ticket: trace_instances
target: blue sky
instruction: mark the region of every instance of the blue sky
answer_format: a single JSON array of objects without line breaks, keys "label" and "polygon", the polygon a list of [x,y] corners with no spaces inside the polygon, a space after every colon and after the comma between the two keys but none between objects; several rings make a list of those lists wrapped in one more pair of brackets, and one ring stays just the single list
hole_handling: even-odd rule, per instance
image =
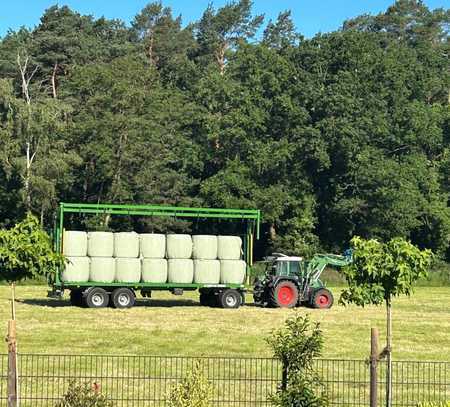
[{"label": "blue sky", "polygon": [[[279,12],[288,9],[292,10],[294,20],[298,29],[303,35],[310,37],[319,32],[327,32],[339,28],[344,20],[365,13],[375,14],[385,10],[394,0],[258,0],[254,0],[254,11],[259,14],[264,13],[267,20],[276,18]],[[149,1],[143,0],[72,0],[3,0],[0,9],[0,36],[4,36],[9,28],[16,30],[22,26],[33,27],[39,23],[39,19],[45,9],[55,4],[66,5],[83,14],[91,14],[97,17],[118,18],[129,23],[133,18]],[[171,7],[176,15],[181,14],[185,23],[198,19],[210,0],[193,0],[189,1],[177,0],[164,0],[163,4]],[[428,7],[433,8],[443,7],[448,8],[450,0],[424,0]],[[212,2],[216,7],[226,4],[229,0],[217,0]]]}]

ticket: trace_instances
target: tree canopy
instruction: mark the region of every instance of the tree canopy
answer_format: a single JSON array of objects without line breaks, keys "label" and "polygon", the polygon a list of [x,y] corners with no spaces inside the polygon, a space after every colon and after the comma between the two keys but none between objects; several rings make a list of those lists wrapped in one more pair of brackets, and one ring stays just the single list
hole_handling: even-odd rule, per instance
[{"label": "tree canopy", "polygon": [[187,25],[161,2],[149,3],[128,26],[121,21],[82,15],[66,6],[54,6],[45,11],[37,27],[10,32],[0,40],[0,224],[11,227],[31,209],[45,226],[50,225],[57,201],[88,202],[142,203],[260,208],[263,215],[263,239],[257,248],[260,255],[272,250],[305,255],[317,250],[344,250],[353,235],[386,240],[396,237],[408,238],[421,248],[429,248],[442,257],[449,259],[450,212],[448,206],[450,187],[450,83],[448,30],[450,14],[448,9],[429,10],[421,0],[398,0],[382,14],[360,16],[345,22],[340,30],[306,39],[296,30],[288,9],[274,21],[264,22],[264,16],[254,14],[250,0],[236,0],[220,8],[209,5],[198,21]]}]

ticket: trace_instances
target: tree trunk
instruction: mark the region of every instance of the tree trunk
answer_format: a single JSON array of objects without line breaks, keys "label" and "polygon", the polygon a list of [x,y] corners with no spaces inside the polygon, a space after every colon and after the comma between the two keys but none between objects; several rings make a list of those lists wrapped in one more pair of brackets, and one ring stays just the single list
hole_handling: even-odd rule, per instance
[{"label": "tree trunk", "polygon": [[219,66],[219,70],[221,75],[224,75],[226,62],[225,61],[225,54],[228,47],[228,44],[224,42],[216,52],[216,60]]},{"label": "tree trunk", "polygon": [[272,223],[270,226],[269,233],[270,238],[272,241],[276,239],[276,229],[275,224]]},{"label": "tree trunk", "polygon": [[56,85],[56,75],[58,67],[58,63],[55,63],[52,74],[51,81],[53,98],[56,99],[57,99]]},{"label": "tree trunk", "polygon": [[31,211],[31,189],[30,185],[31,175],[31,166],[34,155],[31,156],[31,147],[29,142],[27,142],[26,147],[26,168],[24,181],[25,195],[25,204],[27,212]]},{"label": "tree trunk", "polygon": [[392,351],[391,347],[392,341],[392,314],[391,301],[389,298],[386,302],[387,320],[386,343],[387,370],[386,373],[386,407],[392,407]]}]

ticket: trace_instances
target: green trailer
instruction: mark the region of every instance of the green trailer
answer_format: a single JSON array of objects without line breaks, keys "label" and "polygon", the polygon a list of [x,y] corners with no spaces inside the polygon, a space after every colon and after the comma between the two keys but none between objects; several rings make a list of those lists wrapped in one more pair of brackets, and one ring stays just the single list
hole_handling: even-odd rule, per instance
[{"label": "green trailer", "polygon": [[[184,291],[191,291],[198,290],[200,294],[200,304],[210,306],[219,306],[225,308],[237,308],[244,303],[246,289],[244,284],[210,284],[150,283],[145,282],[133,283],[114,282],[108,283],[84,282],[64,282],[61,278],[62,270],[57,270],[54,279],[51,283],[52,289],[48,295],[52,297],[61,297],[67,289],[70,293],[70,298],[73,305],[84,306],[92,308],[100,308],[110,305],[116,308],[128,308],[134,305],[136,294],[139,290],[143,297],[150,297],[152,292],[164,290],[177,295],[182,295]],[[54,243],[56,251],[62,253],[63,235],[68,216],[72,214],[106,216],[170,217],[197,220],[225,220],[243,223],[243,232],[241,236],[243,240],[243,258],[247,266],[247,277],[253,262],[253,246],[254,238],[259,239],[261,215],[260,210],[242,209],[196,208],[185,207],[150,205],[60,203],[56,218],[56,225],[54,231]]]}]

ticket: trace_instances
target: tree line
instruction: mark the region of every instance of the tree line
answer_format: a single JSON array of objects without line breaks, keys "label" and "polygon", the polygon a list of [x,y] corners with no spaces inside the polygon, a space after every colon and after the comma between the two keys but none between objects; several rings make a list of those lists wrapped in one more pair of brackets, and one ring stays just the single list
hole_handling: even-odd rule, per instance
[{"label": "tree line", "polygon": [[222,7],[208,6],[199,20],[187,25],[162,3],[149,3],[128,26],[123,21],[82,15],[66,6],[54,6],[45,11],[37,27],[8,32],[0,41],[0,223],[7,228],[22,218],[28,210],[36,214],[44,226],[51,226],[57,202],[143,203],[261,209],[263,216],[263,238],[259,248],[261,253],[276,250],[307,255],[318,250],[342,250],[354,235],[385,240],[401,236],[448,259],[450,223],[449,201],[450,181],[450,144],[449,10],[441,9],[430,10],[421,0],[399,0],[379,15],[363,15],[346,21],[339,30],[306,39],[296,30],[289,11],[281,12],[276,20],[266,21],[263,15],[254,15],[251,0],[237,0]]}]

